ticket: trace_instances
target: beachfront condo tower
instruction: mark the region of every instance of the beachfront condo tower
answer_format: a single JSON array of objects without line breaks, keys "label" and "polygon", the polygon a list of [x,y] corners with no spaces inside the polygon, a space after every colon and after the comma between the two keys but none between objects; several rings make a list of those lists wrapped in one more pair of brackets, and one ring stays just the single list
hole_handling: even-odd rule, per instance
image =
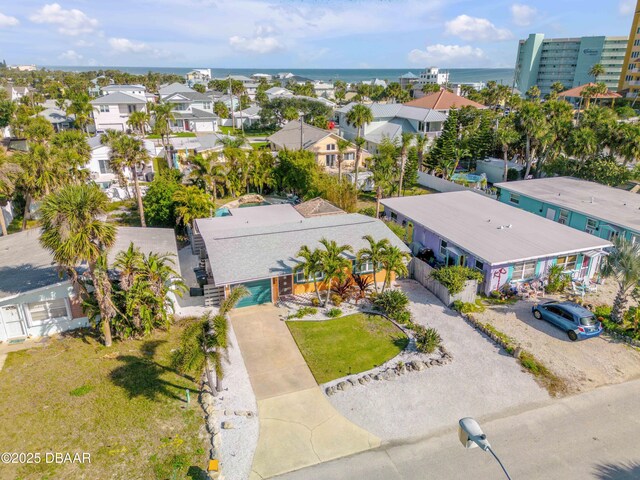
[{"label": "beachfront condo tower", "polygon": [[640,0],[638,0],[635,9],[623,65],[622,73],[620,77],[618,91],[623,94],[630,97],[637,97],[640,92]]},{"label": "beachfront condo tower", "polygon": [[592,66],[599,63],[604,67],[605,74],[597,78],[598,82],[604,82],[610,90],[617,90],[627,45],[627,37],[614,37],[596,36],[576,38],[565,38],[545,39],[544,34],[532,34],[525,40],[520,40],[515,70],[515,87],[524,94],[530,87],[537,85],[543,95],[549,94],[553,83],[560,82],[568,89],[589,83],[594,81],[594,77],[588,74]]}]

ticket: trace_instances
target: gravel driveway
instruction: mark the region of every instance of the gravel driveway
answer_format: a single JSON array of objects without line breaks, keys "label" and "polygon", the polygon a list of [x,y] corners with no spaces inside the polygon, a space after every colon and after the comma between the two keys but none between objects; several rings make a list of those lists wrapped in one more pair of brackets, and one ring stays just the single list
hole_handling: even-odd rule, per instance
[{"label": "gravel driveway", "polygon": [[[567,382],[569,394],[588,390],[602,385],[622,382],[640,376],[640,352],[627,345],[604,336],[577,342],[570,341],[565,333],[544,320],[536,320],[531,313],[531,307],[535,302],[520,301],[514,305],[492,307],[480,314],[473,314],[476,318],[484,323],[490,323],[497,329],[515,339],[524,349],[529,351],[552,371]],[[543,298],[540,302],[547,301]]]},{"label": "gravel driveway", "polygon": [[396,439],[423,436],[445,427],[455,426],[460,418],[467,416],[481,418],[494,415],[507,409],[516,409],[550,399],[547,392],[537,385],[530,374],[523,372],[516,360],[502,351],[454,312],[447,308],[427,290],[413,280],[398,281],[400,288],[408,294],[411,301],[411,310],[417,323],[434,327],[440,332],[445,346],[453,356],[453,361],[446,365],[406,374],[389,381],[373,382],[341,392],[328,398],[337,410],[353,422],[387,441]]}]

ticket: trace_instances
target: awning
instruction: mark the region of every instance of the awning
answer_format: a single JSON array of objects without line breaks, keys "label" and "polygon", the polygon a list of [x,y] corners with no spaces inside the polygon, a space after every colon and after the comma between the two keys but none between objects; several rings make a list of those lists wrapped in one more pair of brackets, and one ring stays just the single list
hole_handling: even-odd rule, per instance
[{"label": "awning", "polygon": [[447,245],[446,250],[452,253],[456,256],[459,257],[463,255],[463,252],[456,247],[454,246],[448,246]]},{"label": "awning", "polygon": [[607,256],[609,253],[605,251],[601,250],[592,250],[584,253],[584,255],[585,255],[592,258],[600,256]]},{"label": "awning", "polygon": [[623,231],[621,228],[607,224],[602,224],[601,223],[600,228],[604,229],[608,229],[612,231],[617,233],[621,233]]}]

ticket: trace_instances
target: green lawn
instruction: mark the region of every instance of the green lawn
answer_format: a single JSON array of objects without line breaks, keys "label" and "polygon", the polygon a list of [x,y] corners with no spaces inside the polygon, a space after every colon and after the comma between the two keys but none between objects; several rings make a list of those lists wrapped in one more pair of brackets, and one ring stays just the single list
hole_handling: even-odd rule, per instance
[{"label": "green lawn", "polygon": [[[172,137],[183,137],[185,138],[196,137],[196,134],[193,132],[175,132],[170,135]],[[150,134],[145,137],[148,139],[160,139],[161,137],[160,135],[154,134]]]},{"label": "green lawn", "polygon": [[288,321],[287,325],[316,380],[320,384],[351,374],[362,372],[380,365],[400,353],[407,345],[409,338],[392,323],[381,316],[359,314],[355,314],[336,319],[324,321]]},{"label": "green lawn", "polygon": [[[59,464],[3,465],[0,478],[41,479],[74,478],[108,479],[117,478],[177,479],[202,478],[207,459],[207,447],[198,434],[204,422],[197,400],[197,385],[191,380],[174,373],[169,367],[170,350],[175,347],[181,328],[174,325],[169,332],[157,332],[142,340],[116,342],[108,350],[86,331],[77,331],[74,337],[69,336],[51,340],[47,346],[9,354],[0,377],[0,452],[40,452],[44,458],[45,452],[88,452],[91,456],[91,464]],[[185,388],[192,392],[190,405],[185,402]]]}]

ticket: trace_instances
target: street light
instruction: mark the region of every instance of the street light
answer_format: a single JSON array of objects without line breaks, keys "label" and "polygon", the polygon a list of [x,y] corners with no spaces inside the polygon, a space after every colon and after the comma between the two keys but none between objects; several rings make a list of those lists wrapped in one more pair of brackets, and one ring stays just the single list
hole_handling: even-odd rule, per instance
[{"label": "street light", "polygon": [[501,461],[492,449],[486,437],[477,421],[470,417],[466,417],[459,420],[459,426],[458,433],[460,441],[467,449],[471,448],[480,447],[485,451],[489,451],[500,465],[508,480],[512,480]]}]

